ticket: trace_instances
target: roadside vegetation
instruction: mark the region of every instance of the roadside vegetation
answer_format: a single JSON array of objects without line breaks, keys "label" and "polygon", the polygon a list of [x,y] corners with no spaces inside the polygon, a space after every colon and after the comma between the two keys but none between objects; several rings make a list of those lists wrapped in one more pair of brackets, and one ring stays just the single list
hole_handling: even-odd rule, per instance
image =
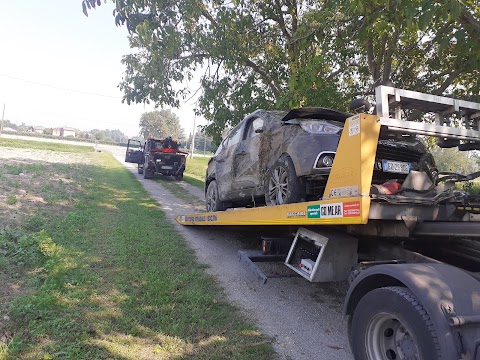
[{"label": "roadside vegetation", "polygon": [[[0,279],[2,283],[0,307],[0,359],[242,359],[270,359],[274,357],[271,341],[254,328],[225,297],[212,278],[204,273],[204,267],[196,262],[193,253],[156,205],[147,195],[138,181],[108,154],[95,152],[90,148],[31,142],[6,142],[2,138],[0,146],[38,148],[51,150],[50,145],[62,150],[61,155],[79,153],[86,161],[82,164],[55,163],[24,159],[21,175],[13,170],[16,163],[5,159],[0,166],[1,188],[0,206],[10,212],[4,212],[0,232]],[[4,225],[22,209],[24,184],[19,177],[29,179],[29,192],[38,202],[23,212],[21,225]]]},{"label": "roadside vegetation", "polygon": [[202,189],[204,188],[206,171],[210,157],[197,157],[189,158],[188,156],[186,164],[186,170],[184,174],[184,181],[190,184],[198,187]]},{"label": "roadside vegetation", "polygon": [[0,147],[23,148],[29,149],[44,150],[57,151],[62,152],[85,153],[90,153],[94,151],[93,146],[86,146],[65,144],[50,142],[34,141],[15,139],[0,138]]},{"label": "roadside vegetation", "polygon": [[188,156],[186,166],[186,173],[187,173],[196,177],[202,180],[204,180],[207,167],[210,157],[197,157],[189,158]]}]

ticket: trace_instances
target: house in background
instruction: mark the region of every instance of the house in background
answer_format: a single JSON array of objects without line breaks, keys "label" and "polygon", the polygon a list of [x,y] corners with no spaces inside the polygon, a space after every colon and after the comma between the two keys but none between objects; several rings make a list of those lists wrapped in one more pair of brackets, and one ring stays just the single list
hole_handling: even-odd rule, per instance
[{"label": "house in background", "polygon": [[45,129],[43,126],[31,126],[30,128],[30,132],[38,133],[43,134],[43,133]]},{"label": "house in background", "polygon": [[3,127],[3,130],[1,131],[8,132],[17,132],[17,130],[10,127]]},{"label": "house in background", "polygon": [[77,130],[73,128],[67,127],[63,127],[59,128],[56,128],[52,129],[52,135],[56,136],[65,137],[75,137]]}]

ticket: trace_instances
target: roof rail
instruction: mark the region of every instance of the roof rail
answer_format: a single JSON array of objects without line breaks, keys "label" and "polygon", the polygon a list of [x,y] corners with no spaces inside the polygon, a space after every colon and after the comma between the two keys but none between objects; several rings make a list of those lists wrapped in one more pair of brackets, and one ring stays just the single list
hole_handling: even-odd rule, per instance
[{"label": "roof rail", "polygon": [[[461,100],[417,92],[386,86],[379,86],[375,88],[377,115],[380,116],[379,122],[390,130],[405,133],[417,134],[437,137],[437,145],[444,147],[453,147],[458,146],[459,150],[480,150],[480,133],[479,129],[480,115],[480,103]],[[435,114],[435,123],[420,122],[401,120],[402,109],[417,110],[422,112]],[[461,121],[461,127],[455,126],[452,117],[456,113]]]}]

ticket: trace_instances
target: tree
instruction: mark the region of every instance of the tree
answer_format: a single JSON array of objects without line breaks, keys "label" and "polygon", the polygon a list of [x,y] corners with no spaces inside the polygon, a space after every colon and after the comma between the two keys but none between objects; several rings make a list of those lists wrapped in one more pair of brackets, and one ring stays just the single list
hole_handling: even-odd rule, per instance
[{"label": "tree", "polygon": [[455,149],[441,149],[437,147],[432,150],[432,153],[435,159],[436,164],[439,171],[456,172],[466,174],[472,173],[478,171],[480,167],[480,163],[478,154],[472,151],[470,152],[460,152]]},{"label": "tree", "polygon": [[139,125],[140,129],[140,133],[145,139],[151,137],[164,138],[170,136],[174,139],[178,140],[184,138],[183,134],[183,130],[180,125],[179,118],[170,110],[155,110],[157,111],[147,112],[142,114]]},{"label": "tree", "polygon": [[[94,129],[90,131],[90,135],[91,133],[95,139],[102,141],[111,141],[119,143],[123,143],[127,142],[128,138],[123,132],[117,129],[115,130],[111,130],[107,129],[103,130]],[[81,133],[80,132],[79,137],[87,138],[91,138],[90,137],[88,133]]]},{"label": "tree", "polygon": [[[204,126],[197,126],[195,133],[194,149],[197,151],[215,152],[217,148],[218,147],[213,144],[213,138],[207,134],[206,134]],[[190,133],[188,137],[188,142],[187,140],[188,147],[190,147],[192,142],[192,134]]]},{"label": "tree", "polygon": [[[125,25],[131,33],[130,44],[136,51],[122,60],[126,67],[125,75],[120,85],[127,103],[152,101],[158,106],[179,106],[179,99],[190,95],[191,91],[187,85],[196,69],[203,69],[198,110],[210,123],[208,130],[218,142],[222,130],[227,126],[237,124],[244,115],[258,108],[281,109],[300,106],[325,106],[345,109],[351,98],[371,93],[373,86],[385,80],[392,80],[399,86],[414,90],[471,97],[480,93],[479,58],[480,21],[477,1],[434,0],[322,0],[313,2],[306,0],[265,0],[261,1],[241,0],[184,0],[180,1],[152,0],[115,0],[116,8],[114,14],[117,25]],[[99,0],[83,0],[84,12],[99,5]]]},{"label": "tree", "polygon": [[8,127],[13,129],[17,129],[18,127],[17,125],[6,119],[3,122],[3,126],[4,128]]}]

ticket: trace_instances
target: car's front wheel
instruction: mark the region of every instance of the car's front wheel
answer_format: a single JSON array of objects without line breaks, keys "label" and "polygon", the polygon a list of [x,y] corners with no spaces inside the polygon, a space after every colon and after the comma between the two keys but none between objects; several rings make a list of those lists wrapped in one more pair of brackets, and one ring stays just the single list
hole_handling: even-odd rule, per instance
[{"label": "car's front wheel", "polygon": [[292,159],[288,156],[283,155],[268,171],[266,176],[265,193],[265,199],[266,205],[271,206],[299,202],[303,200],[305,196],[305,188],[301,180],[297,177]]},{"label": "car's front wheel", "polygon": [[154,172],[153,170],[149,168],[148,163],[149,162],[145,162],[143,168],[143,175],[144,179],[150,179],[154,178]]},{"label": "car's front wheel", "polygon": [[206,211],[208,212],[221,211],[225,210],[225,206],[223,202],[220,200],[218,190],[218,186],[216,181],[212,180],[209,184],[207,188],[206,195]]}]

